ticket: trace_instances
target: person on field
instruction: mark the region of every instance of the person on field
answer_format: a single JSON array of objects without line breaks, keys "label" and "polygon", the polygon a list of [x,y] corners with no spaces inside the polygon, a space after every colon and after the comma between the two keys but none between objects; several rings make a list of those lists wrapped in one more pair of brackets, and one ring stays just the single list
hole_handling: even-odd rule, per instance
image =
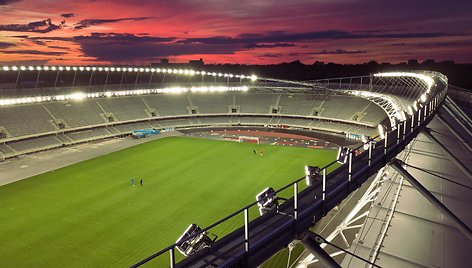
[{"label": "person on field", "polygon": [[261,149],[260,151],[260,156],[264,155],[263,154],[263,151]]},{"label": "person on field", "polygon": [[258,154],[257,153],[255,149],[253,151],[254,155]]},{"label": "person on field", "polygon": [[131,180],[131,185],[134,186],[135,186],[135,182],[133,177]]},{"label": "person on field", "polygon": [[140,179],[140,185],[143,186],[143,179]]}]

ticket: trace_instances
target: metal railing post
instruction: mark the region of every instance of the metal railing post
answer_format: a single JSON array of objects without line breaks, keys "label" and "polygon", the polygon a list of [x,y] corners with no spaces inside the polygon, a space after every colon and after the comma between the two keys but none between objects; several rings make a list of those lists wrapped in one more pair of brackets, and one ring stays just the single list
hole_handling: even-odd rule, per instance
[{"label": "metal railing post", "polygon": [[371,166],[372,150],[372,142],[373,141],[369,140],[369,144],[368,159],[368,164],[369,168]]},{"label": "metal railing post", "polygon": [[354,151],[350,150],[349,155],[349,164],[348,173],[349,171],[348,175],[348,179],[349,183],[351,181],[352,171],[352,156],[353,152]]},{"label": "metal railing post", "polygon": [[297,220],[298,218],[298,210],[297,212],[298,208],[298,184],[296,181],[294,184],[294,219]]},{"label": "metal railing post", "polygon": [[384,135],[384,155],[388,154],[387,153],[388,137],[388,132],[385,132]]},{"label": "metal railing post", "polygon": [[324,168],[323,171],[323,176],[322,191],[322,200],[325,201],[326,183],[326,168]]},{"label": "metal railing post", "polygon": [[170,267],[173,268],[174,268],[175,264],[175,255],[174,250],[175,250],[173,246],[169,251],[170,255]]},{"label": "metal railing post", "polygon": [[248,209],[247,207],[244,211],[244,215],[245,229],[245,251],[248,252],[249,250],[249,220]]}]

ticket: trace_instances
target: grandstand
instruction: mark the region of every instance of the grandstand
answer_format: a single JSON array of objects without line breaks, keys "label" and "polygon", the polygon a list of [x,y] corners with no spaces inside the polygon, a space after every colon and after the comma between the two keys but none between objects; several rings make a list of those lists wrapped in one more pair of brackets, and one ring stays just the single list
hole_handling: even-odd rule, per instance
[{"label": "grandstand", "polygon": [[[145,67],[47,67],[42,66],[30,67],[4,66],[0,74],[11,80],[0,87],[0,159],[13,162],[27,154],[118,137],[128,136],[136,129],[157,129],[169,134],[173,131],[236,130],[242,129],[283,133],[299,133],[312,137],[322,137],[327,141],[343,141],[351,147],[349,162],[327,176],[327,167],[322,168],[323,179],[310,188],[300,187],[301,179],[275,192],[294,187],[282,207],[250,222],[246,213],[258,203],[247,206],[229,217],[245,218],[243,225],[234,226],[232,232],[215,242],[211,250],[204,250],[177,263],[173,254],[180,244],[176,243],[135,264],[139,266],[165,254],[172,254],[168,265],[180,267],[220,265],[224,267],[270,265],[269,258],[293,240],[306,249],[292,265],[299,267],[316,267],[319,262],[330,263],[330,259],[348,268],[353,263],[358,267],[366,264],[344,253],[352,251],[373,263],[388,267],[413,266],[459,267],[471,257],[459,253],[454,260],[448,257],[445,248],[470,248],[471,241],[467,234],[472,219],[466,212],[470,207],[470,197],[462,190],[422,180],[436,194],[444,197],[446,204],[461,218],[445,220],[437,216],[439,212],[430,204],[421,203],[421,209],[414,210],[404,205],[394,206],[399,199],[414,204],[421,198],[411,192],[417,188],[402,180],[408,172],[391,163],[400,157],[407,167],[410,162],[456,180],[458,184],[470,185],[471,174],[469,167],[471,122],[446,95],[448,84],[446,76],[432,72],[379,73],[361,78],[341,78],[312,81],[289,81],[245,75],[224,74],[190,70],[169,70]],[[408,254],[408,246],[404,249],[386,235],[403,235],[395,223],[392,214],[417,228],[423,228],[442,234],[445,238],[439,238],[427,232],[420,232],[416,241],[414,230],[406,231],[418,245],[441,245],[433,250],[421,252],[424,255],[443,254],[439,261]],[[69,83],[63,89],[50,81],[35,83],[21,80],[14,82],[19,72],[40,72],[44,70],[94,76],[96,81],[90,78],[88,86]],[[124,84],[118,79],[100,79],[100,75],[112,73],[140,74],[140,83]],[[440,143],[431,136],[432,131],[456,137],[455,151],[444,156],[439,151],[450,143],[439,137]],[[333,208],[347,219],[334,219],[331,225],[314,225]],[[308,229],[326,238],[320,245],[324,251],[311,244]],[[284,233],[273,226],[285,226],[286,220],[294,228]],[[329,247],[333,243],[344,243],[344,252]],[[355,195],[359,202],[343,202],[341,208],[336,204]],[[153,84],[151,75],[163,77],[162,82]],[[360,187],[368,192],[364,197],[353,191]],[[396,188],[396,192],[381,188],[383,184]],[[366,216],[375,214],[381,225]],[[458,165],[460,170],[457,174],[449,165]],[[312,194],[317,198],[308,202],[306,197]],[[361,142],[346,137],[363,137]],[[375,169],[363,170],[372,163]],[[386,197],[396,202],[383,203]],[[400,193],[403,188],[406,193],[403,200]],[[326,233],[325,228],[337,230]],[[448,197],[458,194],[457,200]],[[349,184],[345,185],[345,178],[349,178]],[[297,222],[298,216],[306,218]],[[190,239],[197,234],[185,236]],[[437,206],[437,201],[430,201]]]}]

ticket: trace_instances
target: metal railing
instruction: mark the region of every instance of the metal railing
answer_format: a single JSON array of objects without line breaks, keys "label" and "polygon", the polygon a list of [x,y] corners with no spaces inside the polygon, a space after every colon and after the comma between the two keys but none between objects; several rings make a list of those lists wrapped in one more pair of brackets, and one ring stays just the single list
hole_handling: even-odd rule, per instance
[{"label": "metal railing", "polygon": [[[322,180],[309,187],[300,184],[306,177],[302,177],[277,190],[276,194],[286,193],[286,190],[293,189],[293,196],[284,203],[279,206],[278,211],[271,211],[257,218],[250,220],[250,210],[257,208],[257,201],[250,204],[225,217],[194,234],[155,253],[132,266],[138,267],[156,258],[169,253],[169,267],[177,267],[189,265],[199,265],[219,263],[217,265],[247,265],[255,258],[265,258],[289,239],[295,239],[298,233],[308,228],[350,193],[356,189],[375,172],[384,166],[404,148],[433,118],[438,107],[442,104],[447,92],[447,84],[436,80],[437,84],[431,92],[432,98],[419,104],[417,109],[403,121],[399,122],[394,130],[382,134],[383,138],[377,136],[349,151],[347,163],[335,170],[336,160],[321,168]],[[188,241],[219,226],[224,223],[237,218],[244,219],[243,225],[226,236],[215,242],[211,249],[205,250],[189,257],[177,265],[175,255],[175,248],[184,241]],[[264,221],[272,221],[271,230],[260,223]],[[273,249],[266,249],[271,244],[276,245]],[[440,77],[439,79],[443,82],[448,80]],[[277,218],[281,213],[284,218]],[[226,255],[232,255],[229,260]]]}]

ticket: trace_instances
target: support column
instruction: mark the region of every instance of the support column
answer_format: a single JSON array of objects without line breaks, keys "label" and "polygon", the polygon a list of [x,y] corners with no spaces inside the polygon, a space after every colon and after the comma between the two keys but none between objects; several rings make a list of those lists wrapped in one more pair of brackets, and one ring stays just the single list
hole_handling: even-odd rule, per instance
[{"label": "support column", "polygon": [[452,221],[457,228],[470,240],[472,241],[472,232],[470,228],[464,223],[453,213],[432,194],[419,182],[407,171],[401,165],[403,162],[395,158],[390,164],[394,169],[406,179],[427,199]]},{"label": "support column", "polygon": [[463,163],[459,161],[456,156],[449,151],[445,146],[430,133],[428,129],[426,129],[420,133],[424,134],[424,135],[429,139],[440,147],[450,158],[465,174],[468,178],[472,180],[472,173]]},{"label": "support column", "polygon": [[339,264],[335,262],[333,258],[320,247],[320,244],[324,241],[321,239],[315,234],[309,231],[308,231],[303,235],[303,239],[301,239],[301,242],[304,246],[307,249],[322,262],[324,267],[335,268],[342,268]]}]

